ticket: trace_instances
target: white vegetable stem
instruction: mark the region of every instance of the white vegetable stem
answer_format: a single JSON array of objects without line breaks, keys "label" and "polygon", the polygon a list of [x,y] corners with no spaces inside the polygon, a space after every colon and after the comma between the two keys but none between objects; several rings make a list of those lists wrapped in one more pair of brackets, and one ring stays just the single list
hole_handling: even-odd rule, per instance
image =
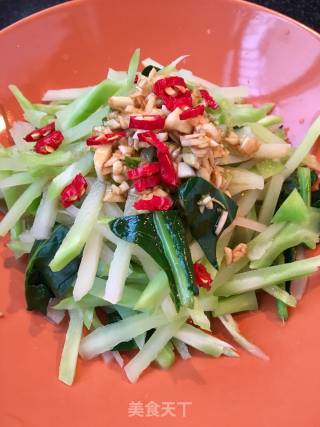
[{"label": "white vegetable stem", "polygon": [[308,259],[259,269],[237,274],[224,285],[216,289],[216,295],[221,296],[228,296],[245,292],[250,290],[254,290],[281,283],[294,278],[305,276],[314,272],[315,272],[320,265],[320,256],[315,256]]},{"label": "white vegetable stem", "polygon": [[164,347],[182,325],[187,318],[183,317],[177,319],[171,323],[167,325],[161,327],[156,330],[144,346],[134,358],[126,365],[124,369],[126,373],[128,378],[132,383],[136,382],[140,375],[150,364],[157,356]]},{"label": "white vegetable stem", "polygon": [[8,233],[13,226],[17,223],[22,216],[33,201],[35,199],[40,195],[45,184],[47,180],[46,178],[42,178],[30,185],[24,193],[20,196],[9,210],[0,223],[0,236],[3,236]]},{"label": "white vegetable stem", "polygon": [[238,200],[237,198],[238,209],[237,213],[239,216],[246,217],[247,215],[255,204],[257,200],[259,194],[259,190],[247,190],[243,195],[239,195]]},{"label": "white vegetable stem", "polygon": [[53,89],[46,91],[42,98],[43,103],[44,102],[61,101],[71,101],[79,97],[85,93],[86,93],[93,87],[84,87],[82,88],[72,88],[55,90]]},{"label": "white vegetable stem", "polygon": [[31,229],[31,233],[36,240],[48,239],[50,237],[50,233],[56,219],[58,207],[58,198],[56,198],[49,200],[47,192],[44,192],[39,206]]},{"label": "white vegetable stem", "polygon": [[102,204],[102,200],[105,192],[105,185],[101,182],[97,180],[93,184],[78,213],[74,223],[59,248],[50,264],[51,271],[58,271],[65,267],[66,265],[80,253],[97,221]]},{"label": "white vegetable stem", "polygon": [[120,241],[118,244],[114,253],[114,256],[110,266],[109,275],[106,284],[104,299],[114,304],[120,301],[123,291],[126,279],[127,278],[129,269],[132,252],[132,245],[125,241]]},{"label": "white vegetable stem", "polygon": [[73,291],[73,296],[76,302],[78,301],[89,292],[93,285],[95,279],[102,246],[103,237],[98,231],[92,230],[91,234],[88,240],[85,245],[82,257]]},{"label": "white vegetable stem", "polygon": [[234,225],[255,231],[259,232],[260,233],[264,231],[267,227],[267,226],[259,222],[246,218],[240,217],[236,217],[233,223]]},{"label": "white vegetable stem", "polygon": [[267,191],[260,210],[258,219],[260,223],[264,224],[269,225],[272,218],[274,214],[278,201],[282,187],[283,182],[284,180],[283,176],[280,174],[272,177],[268,184]]},{"label": "white vegetable stem", "polygon": [[33,176],[27,172],[21,172],[12,175],[4,179],[0,182],[0,189],[5,188],[22,185],[30,184],[38,180],[38,178]]},{"label": "white vegetable stem", "polygon": [[291,145],[289,144],[277,143],[279,144],[262,144],[259,148],[252,156],[253,158],[260,159],[278,159],[286,157],[288,157],[292,149]]},{"label": "white vegetable stem", "polygon": [[24,147],[29,148],[29,143],[26,144],[26,142],[24,138],[27,134],[34,130],[34,128],[30,123],[22,121],[18,121],[14,122],[10,130],[9,131],[12,138],[14,142],[19,148],[20,150],[20,147]]},{"label": "white vegetable stem", "polygon": [[180,330],[176,332],[174,336],[178,339],[187,344],[201,351],[214,357],[218,357],[222,355],[222,354],[233,357],[238,356],[234,349],[231,345],[213,336],[208,334],[197,328],[193,326],[186,324]]},{"label": "white vegetable stem", "polygon": [[119,343],[128,341],[145,332],[148,330],[164,325],[167,321],[166,317],[162,314],[157,313],[157,314],[150,315],[150,313],[141,313],[108,325],[98,328],[83,339],[80,348],[80,352],[81,356],[87,359],[90,359],[108,350],[110,350]]},{"label": "white vegetable stem", "polygon": [[180,340],[176,338],[174,338],[173,337],[172,342],[175,348],[183,360],[186,360],[192,357],[189,351],[188,347],[185,343]]},{"label": "white vegetable stem", "polygon": [[288,292],[276,285],[272,285],[274,286],[269,286],[264,288],[263,290],[267,293],[271,295],[275,298],[282,301],[283,302],[287,305],[293,307],[295,307],[297,302],[294,296],[288,293]]},{"label": "white vegetable stem", "polygon": [[239,168],[225,168],[230,173],[232,177],[230,185],[228,189],[232,196],[246,190],[252,190],[256,189],[261,190],[264,188],[264,180],[262,176],[247,170]]},{"label": "white vegetable stem", "polygon": [[225,315],[220,317],[219,318],[225,327],[237,343],[246,350],[255,356],[264,360],[269,360],[269,357],[258,347],[246,339],[240,332],[237,325],[230,314],[229,315]]},{"label": "white vegetable stem", "polygon": [[52,181],[48,189],[48,195],[50,199],[57,197],[62,191],[65,187],[71,183],[77,174],[85,175],[89,172],[92,167],[92,163],[93,155],[89,152],[79,160],[69,166],[60,174],[55,177]]},{"label": "white vegetable stem", "polygon": [[79,347],[82,334],[83,318],[81,310],[75,309],[69,311],[70,320],[68,329],[63,350],[59,370],[59,380],[63,382],[68,385],[72,385],[74,379],[78,354]]},{"label": "white vegetable stem", "polygon": [[[108,278],[106,284],[104,299],[114,304],[120,301],[122,296],[125,284],[126,279],[128,276],[133,247],[133,244],[127,242],[122,240],[119,240],[115,251],[113,259],[111,263]],[[124,214],[127,215],[129,210],[131,210],[131,202],[128,197],[125,207]]]},{"label": "white vegetable stem", "polygon": [[285,168],[283,172],[283,175],[285,179],[300,165],[307,154],[308,154],[320,135],[320,115],[313,123],[309,129],[302,142],[296,149],[285,165]]}]

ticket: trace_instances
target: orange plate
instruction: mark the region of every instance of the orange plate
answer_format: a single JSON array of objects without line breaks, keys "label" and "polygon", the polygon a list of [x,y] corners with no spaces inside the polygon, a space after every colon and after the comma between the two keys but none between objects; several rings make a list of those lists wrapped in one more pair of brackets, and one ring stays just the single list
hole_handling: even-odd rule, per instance
[{"label": "orange plate", "polygon": [[[2,427],[84,426],[105,427],[109,425],[224,426],[263,426],[318,427],[320,423],[319,400],[320,379],[319,370],[319,315],[320,288],[310,285],[306,295],[285,326],[277,319],[273,301],[266,296],[259,313],[241,314],[237,318],[245,335],[260,346],[271,358],[270,362],[261,361],[240,350],[240,359],[222,358],[215,360],[193,351],[193,358],[187,361],[177,360],[173,368],[166,372],[153,367],[145,372],[136,385],[131,385],[115,362],[106,367],[100,359],[88,362],[79,361],[75,384],[71,389],[58,381],[57,374],[66,325],[54,327],[43,317],[26,311],[23,292],[23,263],[14,260],[4,241],[0,249],[1,309],[6,315],[0,320],[1,344],[1,407],[0,423]],[[319,111],[320,79],[320,36],[288,18],[249,3],[228,0],[140,1],[112,2],[100,0],[84,0],[71,2],[42,12],[15,24],[0,33],[1,71],[1,103],[6,107],[9,123],[22,115],[7,88],[8,83],[16,83],[31,100],[39,100],[46,89],[75,87],[94,84],[105,77],[108,65],[118,69],[126,69],[129,57],[136,47],[142,47],[142,57],[153,57],[164,64],[182,54],[191,54],[184,67],[222,86],[248,84],[254,102],[271,100],[277,103],[276,111],[283,115],[292,141],[297,144]],[[131,401],[146,404],[152,401],[164,407],[161,402],[172,402],[177,416],[149,417],[128,416],[128,408]],[[175,402],[191,402],[183,418],[182,407]],[[218,329],[218,335],[225,337],[224,331]]]}]

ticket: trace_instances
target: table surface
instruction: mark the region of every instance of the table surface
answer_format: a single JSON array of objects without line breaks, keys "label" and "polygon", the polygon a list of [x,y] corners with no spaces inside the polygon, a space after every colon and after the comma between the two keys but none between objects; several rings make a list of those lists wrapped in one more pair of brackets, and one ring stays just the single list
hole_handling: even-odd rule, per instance
[{"label": "table surface", "polygon": [[[253,3],[257,3],[278,11],[297,20],[314,29],[320,32],[320,0],[301,0],[298,2],[295,0],[254,0]],[[64,0],[0,0],[0,29],[1,29],[22,18],[45,8],[64,2]]]}]

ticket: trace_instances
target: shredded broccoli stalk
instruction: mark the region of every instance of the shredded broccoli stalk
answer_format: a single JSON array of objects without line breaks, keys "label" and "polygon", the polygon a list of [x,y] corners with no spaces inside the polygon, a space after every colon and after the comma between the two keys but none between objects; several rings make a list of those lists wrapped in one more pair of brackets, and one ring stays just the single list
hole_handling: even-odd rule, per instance
[{"label": "shredded broccoli stalk", "polygon": [[104,326],[93,331],[83,339],[80,348],[80,352],[81,356],[87,359],[90,359],[106,351],[110,350],[120,343],[128,341],[145,332],[148,330],[159,327],[167,323],[166,317],[162,314],[157,313],[153,314],[147,313],[140,313],[114,323]]},{"label": "shredded broccoli stalk", "polygon": [[236,342],[242,347],[249,352],[255,356],[260,358],[264,360],[269,360],[269,357],[258,347],[246,339],[240,332],[238,327],[236,323],[233,319],[231,315],[220,316],[220,320]]},{"label": "shredded broccoli stalk", "polygon": [[50,237],[50,233],[54,225],[56,219],[58,207],[58,197],[51,200],[48,197],[47,191],[44,191],[40,204],[37,210],[36,215],[32,227],[30,231],[36,241],[37,240],[47,239]]},{"label": "shredded broccoli stalk", "polygon": [[301,163],[305,157],[310,151],[313,146],[316,142],[320,134],[320,117],[318,117],[313,123],[299,146],[295,150],[285,165],[285,169],[283,175],[285,179],[289,177],[298,167]]},{"label": "shredded broccoli stalk", "polygon": [[259,289],[293,279],[294,278],[305,276],[315,272],[320,265],[320,255],[303,260],[269,267],[237,274],[226,284],[216,289],[216,295],[223,296],[228,296],[242,293],[247,291]]},{"label": "shredded broccoli stalk", "polygon": [[[296,302],[294,298],[290,294],[286,292],[285,283],[280,283],[276,285],[263,289],[268,293],[274,296],[277,299],[275,299],[278,317],[284,322],[288,319],[288,311],[287,304],[295,306]],[[277,259],[277,264],[285,264],[285,259],[284,254],[281,254]]]},{"label": "shredded broccoli stalk", "polygon": [[258,221],[264,224],[268,225],[273,217],[278,201],[282,187],[283,181],[283,175],[275,175],[269,180],[267,191],[261,207],[259,212]]},{"label": "shredded broccoli stalk", "polygon": [[75,301],[79,301],[89,292],[92,287],[94,283],[98,266],[99,259],[102,247],[102,243],[103,239],[101,234],[97,230],[92,230],[91,234],[88,239],[84,247],[83,253],[76,280],[73,291],[73,294]]},{"label": "shredded broccoli stalk", "polygon": [[70,261],[80,254],[93,228],[97,221],[100,210],[105,189],[105,185],[101,182],[97,180],[92,186],[90,191],[83,202],[73,225],[66,236],[50,264],[51,271],[58,271],[65,267]]},{"label": "shredded broccoli stalk", "polygon": [[142,293],[140,298],[135,306],[135,310],[144,311],[148,311],[152,312],[160,305],[163,300],[169,293],[169,284],[167,276],[165,272],[162,270],[152,278]]},{"label": "shredded broccoli stalk", "polygon": [[314,249],[319,240],[319,222],[320,216],[317,210],[313,209],[309,214],[309,217],[307,221],[302,223],[284,223],[284,226],[274,238],[267,243],[264,251],[261,251],[261,256],[250,263],[250,268],[259,268],[266,267],[272,264],[279,255],[289,248],[297,246],[303,243],[309,247]]},{"label": "shredded broccoli stalk", "polygon": [[84,120],[75,126],[67,129],[63,132],[64,138],[64,144],[69,144],[75,141],[88,137],[92,133],[92,129],[96,126],[100,125],[104,117],[106,117],[109,111],[110,111],[109,107],[101,107]]},{"label": "shredded broccoli stalk", "polygon": [[258,305],[256,295],[256,293],[251,291],[238,295],[236,295],[225,298],[219,298],[217,306],[213,311],[213,315],[216,317],[245,311],[254,311],[258,309]]},{"label": "shredded broccoli stalk", "polygon": [[194,300],[194,305],[192,309],[187,309],[187,311],[192,320],[193,323],[197,326],[204,330],[211,331],[211,327],[209,318],[205,315],[204,309],[199,298],[195,297]]},{"label": "shredded broccoli stalk", "polygon": [[202,331],[202,330],[188,324],[186,324],[175,333],[174,337],[180,340],[186,344],[214,357],[219,357],[223,355],[234,357],[238,355],[237,354],[234,349],[231,345],[217,338]]},{"label": "shredded broccoli stalk", "polygon": [[41,195],[43,188],[46,183],[47,179],[43,178],[30,185],[27,189],[13,204],[4,217],[0,223],[0,236],[6,235],[16,224],[20,219],[27,209],[36,198]]},{"label": "shredded broccoli stalk", "polygon": [[282,117],[281,116],[273,115],[267,115],[267,116],[261,119],[256,123],[258,123],[266,127],[272,126],[277,124],[281,124],[283,121]]},{"label": "shredded broccoli stalk", "polygon": [[14,187],[17,186],[30,184],[36,181],[37,178],[31,175],[30,173],[26,172],[19,172],[1,180],[0,185],[1,189]]},{"label": "shredded broccoli stalk", "polygon": [[229,281],[234,275],[240,271],[249,263],[249,259],[247,257],[243,257],[237,261],[219,270],[214,280],[214,288],[217,288],[223,285]]},{"label": "shredded broccoli stalk", "polygon": [[175,360],[175,355],[173,346],[170,340],[158,354],[155,360],[158,365],[163,369],[168,369],[174,364]]},{"label": "shredded broccoli stalk", "polygon": [[104,80],[96,86],[91,89],[59,111],[57,114],[57,127],[63,130],[74,127],[86,119],[100,107],[105,104],[108,98],[116,93],[122,85],[117,82],[108,80]]},{"label": "shredded broccoli stalk", "polygon": [[[2,189],[3,196],[8,209],[10,209],[12,206],[20,196],[21,194],[21,189],[14,187],[12,188],[8,188]],[[13,226],[10,229],[11,238],[14,240],[18,239],[23,230],[23,225],[21,219]],[[5,180],[8,176],[9,172],[0,172],[0,180]],[[18,249],[20,248],[15,248]]]},{"label": "shredded broccoli stalk", "polygon": [[128,378],[131,382],[135,383],[141,374],[150,364],[157,356],[165,346],[168,342],[175,334],[184,323],[186,319],[185,317],[180,317],[171,323],[163,326],[157,329],[152,335],[146,343],[144,347],[140,351],[125,367],[125,371]]},{"label": "shredded broccoli stalk", "polygon": [[82,334],[83,322],[83,316],[81,310],[77,309],[73,310],[69,310],[70,321],[66,337],[61,359],[59,370],[59,380],[63,382],[68,385],[72,385],[75,376],[79,347]]},{"label": "shredded broccoli stalk", "polygon": [[105,293],[104,298],[108,301],[114,304],[120,301],[123,291],[125,283],[128,273],[132,252],[133,245],[125,241],[120,241],[118,244],[114,253],[114,256],[110,266],[108,280],[107,278]]},{"label": "shredded broccoli stalk", "polygon": [[[277,299],[277,301],[281,302],[286,305],[293,307],[295,307],[297,303],[295,298],[287,292],[284,288],[284,283],[281,283],[276,285],[265,287],[263,290]],[[281,309],[282,313],[284,311],[282,307]]]},{"label": "shredded broccoli stalk", "polygon": [[299,191],[302,198],[307,206],[311,206],[311,172],[309,168],[305,167],[299,167],[297,171],[299,186]]}]

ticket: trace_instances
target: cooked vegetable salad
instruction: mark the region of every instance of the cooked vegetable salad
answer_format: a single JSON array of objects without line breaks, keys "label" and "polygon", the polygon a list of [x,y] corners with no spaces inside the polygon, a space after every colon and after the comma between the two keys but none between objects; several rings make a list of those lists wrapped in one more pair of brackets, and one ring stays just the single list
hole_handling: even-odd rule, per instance
[{"label": "cooked vegetable salad", "polygon": [[272,295],[280,320],[287,321],[290,314],[287,307],[294,307],[303,294],[308,276],[320,267],[320,255],[304,259],[304,248],[315,248],[319,240],[320,222],[318,173],[320,165],[311,151],[320,133],[320,117],[315,121],[297,148],[290,145],[281,117],[272,113],[273,103],[255,106],[247,101],[248,92],[246,87],[220,87],[177,67],[183,56],[164,67],[151,59],[142,60],[143,70],[138,71],[140,49],[136,49],[126,72],[109,69],[107,78],[95,86],[76,89],[48,90],[39,104],[32,103],[14,86],[9,87],[23,110],[25,121],[14,123],[10,132],[14,145],[0,150],[1,197],[7,211],[0,223],[0,236],[10,233],[9,246],[17,257],[29,254],[25,280],[27,309],[39,311],[58,324],[68,315],[69,323],[59,371],[59,379],[70,386],[74,379],[78,354],[87,359],[101,356],[107,364],[114,358],[123,368],[122,352],[128,352],[132,359],[123,367],[128,378],[133,383],[153,361],[166,370],[174,363],[176,357],[190,358],[190,346],[212,357],[238,356],[236,346],[215,337],[211,332],[212,324],[221,321],[237,345],[266,360],[268,355],[242,335],[234,318],[235,313],[258,309],[257,293],[262,291]]}]

